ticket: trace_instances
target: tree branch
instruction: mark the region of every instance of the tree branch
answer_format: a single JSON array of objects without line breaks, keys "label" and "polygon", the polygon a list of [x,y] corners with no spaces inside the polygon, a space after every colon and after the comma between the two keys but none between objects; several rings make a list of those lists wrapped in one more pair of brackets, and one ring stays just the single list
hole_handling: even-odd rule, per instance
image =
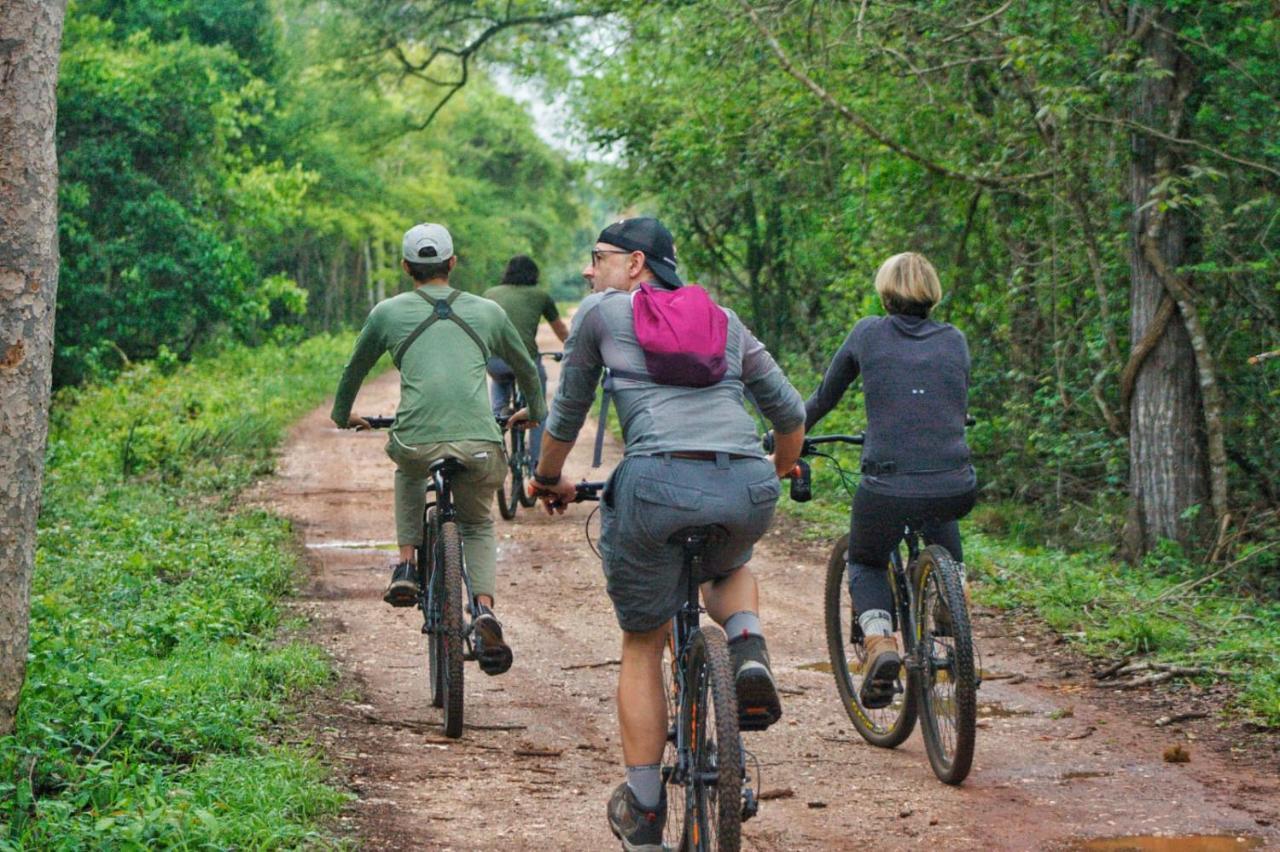
[{"label": "tree branch", "polygon": [[740,5],[749,17],[757,30],[766,41],[784,70],[840,115],[868,136],[899,154],[920,165],[928,171],[943,177],[959,180],[987,187],[997,188],[1046,179],[1057,173],[1055,169],[1021,175],[997,176],[969,174],[939,163],[894,140],[873,125],[865,118],[837,100],[825,89],[794,64],[774,35],[762,21],[748,0],[739,0]]},{"label": "tree branch", "polygon": [[1280,177],[1280,169],[1274,168],[1265,164],[1235,156],[1226,152],[1195,140],[1178,137],[1128,119],[1122,119],[1086,114],[1085,117],[1089,122],[1113,125],[1148,135],[1176,145],[1201,150],[1223,159],[1269,174],[1275,177]]}]

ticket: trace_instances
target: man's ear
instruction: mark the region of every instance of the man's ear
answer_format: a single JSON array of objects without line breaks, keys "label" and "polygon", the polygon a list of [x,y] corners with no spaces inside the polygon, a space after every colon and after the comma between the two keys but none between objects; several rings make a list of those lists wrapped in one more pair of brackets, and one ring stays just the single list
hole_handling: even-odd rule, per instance
[{"label": "man's ear", "polygon": [[450,256],[448,263],[448,267],[451,272],[456,266],[458,261],[457,254]]},{"label": "man's ear", "polygon": [[409,265],[407,260],[401,259],[401,267],[405,274],[410,275],[411,273]]}]

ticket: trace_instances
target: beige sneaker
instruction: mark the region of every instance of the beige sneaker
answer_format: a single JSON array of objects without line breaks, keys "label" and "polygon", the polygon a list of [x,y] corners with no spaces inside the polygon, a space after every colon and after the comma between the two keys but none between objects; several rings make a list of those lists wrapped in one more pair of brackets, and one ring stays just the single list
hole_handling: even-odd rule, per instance
[{"label": "beige sneaker", "polygon": [[864,669],[864,676],[859,695],[859,701],[865,709],[879,709],[889,706],[894,698],[901,662],[896,640],[893,636],[872,636],[865,639],[867,659]]}]

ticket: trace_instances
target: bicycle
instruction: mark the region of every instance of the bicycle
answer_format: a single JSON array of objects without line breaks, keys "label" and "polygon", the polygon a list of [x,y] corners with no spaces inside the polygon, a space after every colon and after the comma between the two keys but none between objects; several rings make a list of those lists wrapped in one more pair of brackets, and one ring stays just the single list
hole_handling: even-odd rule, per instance
[{"label": "bicycle", "polygon": [[[694,852],[739,850],[741,841],[741,823],[758,813],[758,785],[753,786],[745,766],[747,756],[741,736],[737,701],[726,636],[718,626],[701,627],[698,577],[705,556],[726,541],[728,530],[718,525],[684,527],[669,538],[683,548],[685,569],[689,577],[686,602],[673,618],[664,664],[671,685],[667,692],[668,718],[672,720],[661,772],[664,784],[680,789],[682,794],[668,796],[668,814],[664,834],[664,848]],[[577,483],[575,502],[598,501],[605,482]]]},{"label": "bicycle", "polygon": [[[920,720],[928,759],[936,776],[946,784],[961,784],[971,769],[976,737],[976,691],[980,685],[961,570],[946,548],[936,544],[921,548],[921,519],[910,519],[902,531],[908,557],[903,559],[900,546],[892,552],[888,569],[894,598],[893,620],[901,641],[903,663],[891,705],[878,709],[865,708],[859,699],[866,656],[861,629],[848,592],[848,533],[836,542],[828,562],[824,595],[825,624],[832,672],[847,715],[859,734],[872,745],[891,749],[903,743]],[[825,457],[835,463],[843,481],[846,474],[834,457],[816,450],[819,445],[839,443],[863,445],[863,434],[806,437],[801,455]],[[807,465],[800,491],[806,500]]]},{"label": "bicycle", "polygon": [[[450,738],[460,738],[464,725],[464,661],[476,660],[473,624],[468,614],[476,612],[475,601],[465,563],[461,534],[451,496],[450,478],[464,469],[464,465],[456,458],[443,458],[429,466],[428,500],[424,512],[424,537],[417,551],[418,607],[425,618],[420,632],[428,637],[428,681],[430,685],[432,706],[443,709],[443,734]],[[372,428],[389,428],[394,422],[394,417],[365,417]],[[463,589],[471,605],[463,612]]]},{"label": "bicycle", "polygon": [[[529,509],[536,504],[536,498],[527,494],[524,483],[532,480],[533,470],[532,458],[527,448],[526,429],[507,429],[507,422],[510,416],[526,406],[526,401],[517,384],[513,381],[513,391],[509,405],[504,413],[495,419],[507,434],[507,456],[509,472],[497,492],[497,501],[500,514],[504,520],[514,520],[519,505]],[[539,352],[538,357],[549,357],[558,362],[563,359],[563,352]]]}]

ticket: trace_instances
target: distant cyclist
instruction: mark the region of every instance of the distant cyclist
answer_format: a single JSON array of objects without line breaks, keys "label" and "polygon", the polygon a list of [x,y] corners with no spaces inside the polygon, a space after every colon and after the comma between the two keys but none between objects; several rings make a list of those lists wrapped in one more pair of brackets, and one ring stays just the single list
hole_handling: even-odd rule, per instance
[{"label": "distant cyclist", "polygon": [[928,317],[942,295],[938,275],[925,256],[911,252],[891,256],[879,269],[873,283],[888,315],[862,318],[854,327],[833,358],[817,391],[806,402],[806,430],[810,430],[835,406],[851,383],[861,374],[867,419],[861,466],[863,476],[852,503],[848,557],[850,594],[865,638],[867,659],[860,699],[865,708],[889,706],[901,663],[890,613],[894,610],[886,566],[909,518],[922,520],[925,542],[942,544],[959,563],[963,557],[957,520],[973,509],[976,493],[976,476],[964,437],[971,360],[964,335],[954,327]]},{"label": "distant cyclist", "polygon": [[506,462],[500,432],[491,414],[486,389],[486,360],[494,353],[512,365],[528,403],[527,420],[542,421],[547,413],[536,369],[523,341],[501,309],[488,300],[449,287],[449,277],[457,262],[450,233],[439,224],[418,224],[404,234],[402,266],[415,282],[415,289],[379,302],[369,314],[338,386],[331,417],[341,427],[368,428],[370,424],[350,411],[364,377],[383,354],[390,354],[400,372],[400,400],[386,449],[395,465],[395,512],[399,557],[383,600],[396,607],[413,606],[417,601],[415,550],[422,543],[424,507],[431,463],[447,456],[461,460],[466,469],[451,479],[468,571],[476,598],[473,622],[477,640],[477,661],[487,674],[500,674],[511,666],[512,654],[493,611],[496,576],[496,540],[490,514],[494,491],[505,476]]},{"label": "distant cyclist", "polygon": [[[540,382],[545,398],[547,378],[544,366],[538,355],[536,336],[540,320],[545,318],[561,342],[568,337],[568,329],[549,293],[537,287],[539,279],[539,267],[531,258],[525,255],[516,255],[509,260],[500,284],[485,291],[483,296],[499,304],[504,310],[524,342],[537,368]],[[515,391],[515,374],[504,360],[495,356],[488,360],[488,371],[491,379],[490,398],[494,416],[500,416],[507,410]],[[543,426],[539,424],[531,430],[528,445],[532,464],[537,465]]]},{"label": "distant cyclist", "polygon": [[[727,633],[740,707],[762,708],[764,726],[782,715],[760,621],[757,583],[746,565],[754,544],[769,526],[780,491],[778,477],[793,469],[803,439],[803,402],[767,351],[733,313],[703,301],[704,315],[724,329],[723,379],[702,388],[659,383],[636,335],[632,304],[645,294],[643,284],[673,292],[681,288],[671,235],[656,218],[632,218],[610,225],[600,234],[584,274],[593,287],[576,312],[534,482],[561,503],[574,499],[574,484],[562,476],[562,466],[587,416],[603,367],[612,370],[615,397],[625,442],[625,458],[611,475],[604,495],[600,544],[608,590],[623,636],[617,701],[627,780],[615,790],[608,805],[608,823],[629,850],[660,850],[667,806],[660,766],[668,729],[661,663],[671,619],[685,601],[682,548],[668,541],[673,532],[691,525],[721,524],[730,532],[727,545],[709,555],[701,590],[708,613]],[[744,407],[744,387],[749,389],[778,434],[776,458],[772,462],[762,454],[754,420]]]}]

